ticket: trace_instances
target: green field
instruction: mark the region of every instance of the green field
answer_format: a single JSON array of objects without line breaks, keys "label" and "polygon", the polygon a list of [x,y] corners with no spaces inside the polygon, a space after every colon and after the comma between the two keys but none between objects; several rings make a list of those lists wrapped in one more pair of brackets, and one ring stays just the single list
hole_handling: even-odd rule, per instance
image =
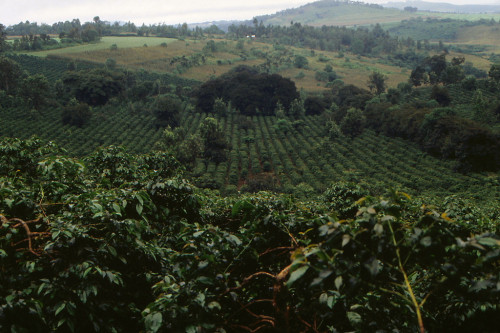
[{"label": "green field", "polygon": [[[340,78],[347,84],[353,84],[366,88],[368,76],[375,70],[388,76],[388,87],[396,87],[398,83],[407,81],[409,73],[405,69],[388,64],[382,64],[373,58],[358,56],[345,51],[345,56],[340,57],[339,52],[319,51],[313,53],[309,50],[296,47],[289,47],[284,51],[277,51],[269,43],[257,42],[246,43],[243,50],[239,50],[235,41],[228,39],[216,39],[217,43],[224,44],[224,49],[206,56],[206,63],[198,63],[188,68],[183,68],[179,70],[178,63],[172,64],[172,60],[177,61],[183,57],[194,57],[204,54],[203,49],[209,40],[184,40],[150,37],[128,37],[104,37],[102,41],[98,43],[45,51],[22,53],[28,55],[33,55],[41,57],[54,56],[70,61],[92,63],[104,65],[107,59],[111,58],[115,60],[118,66],[134,70],[145,70],[157,73],[172,73],[187,79],[202,81],[208,80],[213,76],[218,76],[227,72],[238,65],[259,66],[265,63],[269,59],[289,59],[283,64],[271,70],[293,80],[299,89],[303,89],[307,91],[326,91],[325,82],[320,82],[315,79],[316,72],[324,69],[327,64],[331,65]],[[306,68],[300,69],[293,67],[293,59],[294,55],[301,55],[307,58],[309,64]],[[38,71],[38,66],[30,66],[28,70]],[[119,46],[117,50],[109,49],[112,44]],[[165,48],[159,45],[165,42],[169,45]],[[305,75],[299,78],[300,72]],[[142,47],[145,43],[149,47]],[[56,75],[49,72],[49,76]]]},{"label": "green field", "polygon": [[33,52],[25,52],[25,54],[33,55],[43,57],[50,55],[61,55],[79,53],[84,53],[109,49],[114,44],[116,44],[118,48],[130,48],[143,47],[144,45],[151,46],[158,46],[164,43],[168,44],[176,41],[176,39],[153,37],[130,37],[102,37],[101,41],[97,43],[86,44],[82,45],[50,50],[46,50]]}]

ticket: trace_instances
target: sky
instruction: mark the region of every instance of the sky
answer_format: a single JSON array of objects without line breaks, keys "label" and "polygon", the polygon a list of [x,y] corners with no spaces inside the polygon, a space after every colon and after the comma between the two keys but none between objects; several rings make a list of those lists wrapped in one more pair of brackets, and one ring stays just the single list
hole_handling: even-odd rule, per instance
[{"label": "sky", "polygon": [[[120,21],[124,22],[129,21],[137,25],[158,23],[175,24],[186,22],[191,23],[197,23],[220,20],[240,20],[251,19],[255,16],[271,14],[284,9],[298,7],[314,0],[172,0],[0,0],[0,23],[7,26],[26,21],[51,24],[57,22],[79,18],[81,22],[91,21],[95,16],[99,16],[101,20],[111,22]],[[444,2],[456,4],[500,4],[500,0],[425,0],[429,2]],[[396,0],[366,0],[362,2],[381,4]]]}]

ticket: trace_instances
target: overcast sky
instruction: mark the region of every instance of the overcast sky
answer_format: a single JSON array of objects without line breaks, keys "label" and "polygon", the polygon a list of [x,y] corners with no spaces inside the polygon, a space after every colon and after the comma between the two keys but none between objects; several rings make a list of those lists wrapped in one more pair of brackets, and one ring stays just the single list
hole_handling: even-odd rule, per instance
[{"label": "overcast sky", "polygon": [[[274,13],[284,9],[297,7],[313,1],[302,0],[165,0],[0,0],[0,22],[6,26],[26,21],[51,24],[55,22],[79,18],[81,22],[91,21],[97,15],[104,21],[131,21],[138,25],[158,23],[174,24],[186,22],[195,23],[218,20],[237,20],[250,19],[255,16]],[[425,0],[431,2],[445,2],[457,4],[500,4],[500,0]],[[363,2],[380,4],[399,0],[366,0]]]}]

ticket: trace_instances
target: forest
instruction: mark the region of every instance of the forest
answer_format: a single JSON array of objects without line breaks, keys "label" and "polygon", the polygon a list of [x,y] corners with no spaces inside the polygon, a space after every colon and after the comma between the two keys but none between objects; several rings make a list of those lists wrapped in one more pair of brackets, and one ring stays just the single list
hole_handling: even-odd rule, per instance
[{"label": "forest", "polygon": [[[90,22],[70,21],[40,25],[26,21],[0,30],[0,331],[21,332],[451,332],[496,332],[500,300],[500,64],[496,47],[486,41],[500,25],[494,20],[471,21],[430,18],[364,26],[318,26],[292,22],[287,25],[266,25],[260,20],[230,24],[225,31],[215,25],[204,27],[107,23],[97,16]],[[476,46],[464,38],[477,31],[485,32]],[[359,2],[341,5],[362,7]]]}]

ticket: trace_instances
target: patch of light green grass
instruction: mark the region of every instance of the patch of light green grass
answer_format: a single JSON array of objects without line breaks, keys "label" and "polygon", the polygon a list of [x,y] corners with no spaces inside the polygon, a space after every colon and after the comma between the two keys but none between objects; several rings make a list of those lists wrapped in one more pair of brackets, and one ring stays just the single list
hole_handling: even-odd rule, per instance
[{"label": "patch of light green grass", "polygon": [[111,45],[116,44],[118,48],[128,48],[141,47],[145,45],[152,46],[157,46],[163,43],[169,44],[178,40],[177,39],[156,37],[118,37],[115,36],[111,37],[103,37],[100,42],[69,47],[57,49],[32,52],[26,52],[26,54],[43,57],[45,57],[50,54],[53,55],[60,55],[72,53],[76,53],[96,51],[105,49],[109,49]]}]

